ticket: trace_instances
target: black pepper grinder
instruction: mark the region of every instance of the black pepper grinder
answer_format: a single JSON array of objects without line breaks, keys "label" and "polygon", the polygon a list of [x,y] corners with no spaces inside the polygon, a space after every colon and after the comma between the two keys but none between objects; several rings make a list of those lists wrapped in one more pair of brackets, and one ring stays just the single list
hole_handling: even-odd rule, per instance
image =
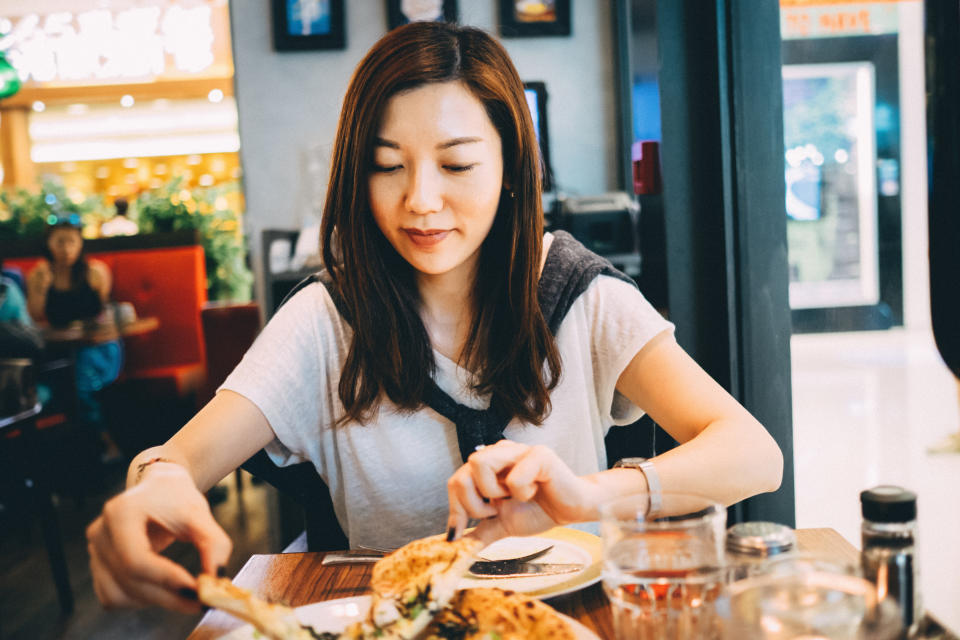
[{"label": "black pepper grinder", "polygon": [[876,584],[879,599],[889,596],[897,601],[902,612],[904,627],[910,636],[916,631],[922,616],[916,548],[917,522],[916,494],[899,486],[883,485],[864,491],[860,494],[862,517],[862,564],[865,577]]}]

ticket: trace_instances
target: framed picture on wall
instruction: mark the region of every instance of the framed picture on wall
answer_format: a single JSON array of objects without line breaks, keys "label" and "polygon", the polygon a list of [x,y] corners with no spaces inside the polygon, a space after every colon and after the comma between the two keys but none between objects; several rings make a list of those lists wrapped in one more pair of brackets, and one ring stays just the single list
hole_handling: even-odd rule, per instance
[{"label": "framed picture on wall", "polygon": [[274,47],[277,51],[293,51],[335,49],[342,49],[346,47],[345,29],[344,0],[272,0]]},{"label": "framed picture on wall", "polygon": [[506,37],[547,36],[565,36],[571,33],[571,0],[499,0],[500,14],[500,35]]},{"label": "framed picture on wall", "polygon": [[388,21],[388,31],[407,23],[417,21],[435,21],[456,22],[458,18],[457,0],[386,0]]}]

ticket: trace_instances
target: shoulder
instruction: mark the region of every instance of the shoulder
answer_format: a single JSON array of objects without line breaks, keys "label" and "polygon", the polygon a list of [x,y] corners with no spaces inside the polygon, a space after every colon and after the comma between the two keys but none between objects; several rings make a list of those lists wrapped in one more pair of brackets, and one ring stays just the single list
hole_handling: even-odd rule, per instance
[{"label": "shoulder", "polygon": [[48,261],[44,259],[42,259],[35,264],[30,270],[27,276],[28,281],[36,280],[37,278],[51,273],[51,267]]},{"label": "shoulder", "polygon": [[273,325],[271,333],[289,334],[306,332],[317,333],[322,342],[330,336],[339,336],[345,331],[347,324],[334,302],[327,288],[320,281],[312,281],[300,285],[285,299],[275,311],[268,324]]},{"label": "shoulder", "polygon": [[109,267],[103,262],[99,260],[93,259],[88,259],[88,265],[90,273],[95,273],[99,275],[109,275],[110,273]]},{"label": "shoulder", "polygon": [[88,260],[88,280],[91,286],[97,287],[109,283],[111,278],[111,273],[108,266],[104,263],[98,260]]}]

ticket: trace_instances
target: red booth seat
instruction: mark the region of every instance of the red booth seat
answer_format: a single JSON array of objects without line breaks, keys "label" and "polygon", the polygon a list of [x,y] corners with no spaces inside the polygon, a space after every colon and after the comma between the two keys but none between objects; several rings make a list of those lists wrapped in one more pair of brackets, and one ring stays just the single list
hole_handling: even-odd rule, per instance
[{"label": "red booth seat", "polygon": [[[139,317],[156,317],[159,321],[159,330],[125,339],[125,363],[121,379],[139,379],[174,385],[178,394],[186,395],[199,389],[205,377],[205,351],[201,321],[201,309],[207,301],[204,253],[201,246],[192,245],[157,248],[91,252],[87,256],[99,260],[108,266],[113,275],[112,300],[119,302],[132,302]],[[26,276],[40,258],[5,258],[4,266],[19,268]]]}]

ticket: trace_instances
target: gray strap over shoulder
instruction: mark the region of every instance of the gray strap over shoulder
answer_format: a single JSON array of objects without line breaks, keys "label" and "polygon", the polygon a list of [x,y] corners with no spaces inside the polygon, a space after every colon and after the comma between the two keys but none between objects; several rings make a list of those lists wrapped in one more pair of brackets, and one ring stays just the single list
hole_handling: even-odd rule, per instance
[{"label": "gray strap over shoulder", "polygon": [[[566,231],[556,231],[539,281],[538,297],[542,313],[552,334],[556,335],[564,318],[578,297],[583,294],[594,280],[601,275],[612,276],[636,286],[632,279],[618,270],[606,259],[590,251]],[[433,382],[428,388],[423,402],[456,425],[460,453],[464,461],[480,444],[492,444],[503,438],[503,432],[512,417],[502,414],[494,409],[476,410],[458,403]],[[350,319],[346,311],[346,306],[335,290],[327,272],[322,271],[303,280],[288,294],[283,303],[308,284],[319,282],[324,285],[344,319],[349,323]]]}]

